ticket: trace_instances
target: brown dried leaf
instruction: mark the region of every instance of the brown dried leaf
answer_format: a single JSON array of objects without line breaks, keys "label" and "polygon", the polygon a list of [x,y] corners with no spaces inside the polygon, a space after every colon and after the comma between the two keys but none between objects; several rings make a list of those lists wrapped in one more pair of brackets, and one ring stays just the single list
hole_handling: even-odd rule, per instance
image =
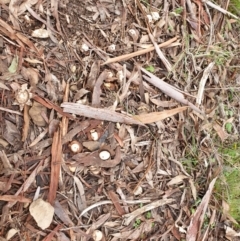
[{"label": "brown dried leaf", "polygon": [[172,233],[176,239],[180,241],[181,239],[181,235],[179,231],[176,227],[177,226],[173,226],[173,228],[171,230]]},{"label": "brown dried leaf", "polygon": [[38,54],[39,52],[35,45],[34,46],[33,42],[30,41],[29,38],[20,33],[16,33],[17,38],[21,41],[18,42],[23,42],[25,44],[31,49]]},{"label": "brown dried leaf", "polygon": [[220,124],[214,123],[213,127],[217,133],[220,138],[222,142],[226,139],[227,139],[229,135],[224,131],[224,128],[219,125]]},{"label": "brown dried leaf", "polygon": [[172,180],[167,183],[168,186],[177,184],[182,183],[182,182],[184,179],[188,179],[190,177],[183,175],[179,175],[173,178],[172,179]]},{"label": "brown dried leaf", "polygon": [[36,86],[38,83],[39,78],[38,71],[37,69],[32,68],[28,68],[22,67],[21,72],[22,75],[25,79],[30,81],[31,88],[32,87],[36,87]]},{"label": "brown dried leaf", "polygon": [[111,215],[111,213],[109,213],[101,215],[99,219],[97,221],[93,222],[90,228],[90,230],[95,230],[102,226],[110,217]]},{"label": "brown dried leaf", "polygon": [[240,232],[236,232],[235,230],[230,227],[227,226],[226,229],[226,238],[229,240],[233,240],[234,237],[240,237]]},{"label": "brown dried leaf", "polygon": [[25,61],[32,64],[43,64],[43,62],[36,59],[32,59],[28,57],[23,59],[25,60]]},{"label": "brown dried leaf", "polygon": [[54,119],[50,121],[48,129],[49,135],[51,137],[53,137],[54,133],[56,132],[58,127],[60,123],[60,121],[55,119]]},{"label": "brown dried leaf", "polygon": [[58,12],[58,7],[60,3],[60,1],[51,1],[51,5],[52,15],[55,17],[56,21],[56,25],[57,29],[62,36],[61,24],[60,26],[60,24]]},{"label": "brown dried leaf", "polygon": [[[82,104],[85,99],[86,99],[86,103],[88,102],[87,98],[86,98],[88,94],[89,93],[91,92],[83,88],[79,90],[75,93],[73,100],[73,102],[78,102],[79,104],[79,101],[82,101]],[[66,101],[68,100],[63,100]]]},{"label": "brown dried leaf", "polygon": [[11,13],[9,17],[14,27],[14,29],[20,30],[20,28],[18,20],[18,14],[19,4],[19,0],[11,0],[9,5],[9,9]]},{"label": "brown dried leaf", "polygon": [[98,74],[99,76],[100,68],[100,64],[99,60],[95,60],[97,61],[94,61],[91,67],[89,75],[87,80],[86,87],[86,88],[93,89],[95,85],[97,78]]},{"label": "brown dried leaf", "polygon": [[39,1],[37,0],[27,0],[25,1],[19,6],[18,11],[18,15],[20,15],[24,13],[27,9],[27,7],[30,7],[34,5]]},{"label": "brown dried leaf", "polygon": [[2,165],[4,169],[13,169],[13,167],[8,158],[4,150],[2,151],[0,151],[0,155],[1,165]]},{"label": "brown dried leaf", "polygon": [[74,225],[67,213],[67,212],[62,206],[57,199],[54,204],[54,212],[63,223],[67,225],[72,226]]},{"label": "brown dried leaf", "polygon": [[74,119],[70,114],[66,113],[64,113],[62,109],[57,105],[53,103],[49,100],[45,98],[44,99],[39,96],[36,95],[32,98],[36,101],[40,103],[44,106],[49,109],[53,109],[57,111],[57,112],[63,116],[65,116],[69,118],[70,119]]},{"label": "brown dried leaf", "polygon": [[78,134],[80,132],[84,130],[88,127],[89,127],[90,124],[89,121],[85,121],[78,123],[78,125],[70,131],[64,136],[62,140],[62,144],[66,144],[68,142],[72,141],[74,136]]},{"label": "brown dried leaf", "polygon": [[[4,182],[0,181],[0,191],[4,191],[7,184],[7,182]],[[0,164],[0,174],[2,170],[2,169]]]},{"label": "brown dried leaf", "polygon": [[108,194],[115,207],[117,211],[120,216],[124,215],[125,213],[124,209],[122,207],[119,202],[119,199],[116,193],[111,190],[111,191],[108,192]]},{"label": "brown dried leaf", "polygon": [[[34,182],[37,175],[41,170],[43,166],[44,160],[43,158],[32,172],[25,182],[22,185],[15,194],[15,196],[19,195],[22,191],[22,193],[26,192],[26,191],[33,182]],[[16,203],[14,200],[13,202],[9,202],[7,206],[6,207],[6,208],[10,208]],[[2,223],[2,218],[1,221]]]},{"label": "brown dried leaf", "polygon": [[1,58],[0,61],[0,73],[3,74],[8,72],[8,66],[5,60],[4,62]]},{"label": "brown dried leaf", "polygon": [[102,92],[101,88],[101,84],[102,85],[104,80],[108,77],[108,71],[106,70],[104,70],[100,75],[97,80],[94,87],[93,91],[92,100],[92,106],[95,107],[99,107],[100,105],[100,96]]},{"label": "brown dried leaf", "polygon": [[151,188],[154,188],[153,181],[153,174],[151,170],[149,170],[146,174],[145,176],[147,181]]},{"label": "brown dried leaf", "polygon": [[1,89],[10,90],[1,80],[0,83],[0,87]]},{"label": "brown dried leaf", "polygon": [[189,182],[191,189],[193,197],[196,202],[197,198],[197,190],[192,179],[190,177]]},{"label": "brown dried leaf", "polygon": [[5,119],[5,126],[3,134],[4,139],[13,146],[18,148],[21,143],[21,135],[17,127],[11,122]]},{"label": "brown dried leaf", "polygon": [[47,82],[46,86],[48,95],[53,102],[56,102],[58,100],[58,96],[59,90],[60,82],[57,78],[56,76],[49,72],[48,72],[45,77],[45,81]]},{"label": "brown dried leaf", "polygon": [[83,142],[82,145],[90,151],[95,151],[99,149],[101,145],[101,143],[97,141],[85,141],[87,142]]},{"label": "brown dried leaf", "polygon": [[213,188],[215,183],[217,179],[217,177],[213,179],[209,185],[209,187],[201,202],[193,216],[192,216],[190,224],[187,230],[186,239],[188,241],[196,241],[198,236],[200,233],[201,227],[203,223],[203,219],[205,215],[206,210],[208,206]]},{"label": "brown dried leaf", "polygon": [[[48,131],[47,127],[42,133],[40,133],[38,137],[34,140],[33,141],[29,146],[30,147],[31,147],[35,146],[34,150],[35,148],[35,150],[39,150],[42,143],[46,143],[45,144],[49,143],[49,141],[50,140],[46,139],[41,143],[39,143],[44,137],[48,132]],[[36,146],[34,145],[39,144],[36,148]],[[50,142],[51,144],[51,141]]]},{"label": "brown dried leaf", "polygon": [[79,193],[78,197],[79,195],[79,198],[78,207],[80,211],[84,210],[87,206],[85,193],[83,184],[82,183],[79,179],[78,177],[74,176],[73,177],[74,181],[78,189]]},{"label": "brown dried leaf", "polygon": [[46,125],[46,121],[45,120],[42,116],[42,113],[47,114],[47,108],[39,103],[35,101],[34,101],[32,106],[29,111],[29,114],[32,119],[35,125],[36,124],[38,126],[44,126]]},{"label": "brown dried leaf", "polygon": [[136,148],[135,145],[137,143],[138,139],[134,134],[134,130],[133,128],[129,126],[125,126],[125,127],[129,134],[131,139],[131,149],[134,154]]},{"label": "brown dried leaf", "polygon": [[133,118],[143,123],[144,124],[149,124],[155,122],[160,121],[178,113],[183,111],[187,109],[189,107],[179,107],[174,109],[168,110],[167,110],[160,112],[155,112],[143,114],[133,116]]}]

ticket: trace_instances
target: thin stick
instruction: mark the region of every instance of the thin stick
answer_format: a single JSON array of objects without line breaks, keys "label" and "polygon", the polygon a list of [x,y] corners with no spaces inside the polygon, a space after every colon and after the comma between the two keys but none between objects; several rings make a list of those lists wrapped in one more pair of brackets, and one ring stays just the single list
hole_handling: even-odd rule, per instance
[{"label": "thin stick", "polygon": [[[65,136],[67,134],[68,130],[68,124],[69,120],[68,117],[64,116],[62,118],[62,136]],[[71,79],[67,80],[65,91],[63,99],[63,102],[67,102],[68,100],[70,89],[69,91],[70,83],[69,84],[70,80]]]},{"label": "thin stick", "polygon": [[203,3],[205,3],[212,8],[213,8],[223,13],[224,14],[226,14],[234,18],[239,20],[239,17],[238,17],[230,12],[213,3],[210,1],[202,0]]},{"label": "thin stick", "polygon": [[[143,68],[141,68],[141,71],[148,75],[147,77],[144,74],[143,78],[158,88],[164,93],[170,97],[180,102],[181,103],[190,107],[197,112],[203,115],[205,114],[201,111],[201,110],[186,99],[185,99],[184,95],[171,86],[171,85],[164,81],[160,79],[159,78]],[[151,77],[149,78],[148,76],[149,76]]]},{"label": "thin stick", "polygon": [[24,115],[20,112],[9,109],[2,107],[0,107],[0,110],[11,113],[19,115],[23,116],[21,115]]},{"label": "thin stick", "polygon": [[[127,54],[112,58],[110,58],[102,64],[100,65],[104,65],[108,64],[125,60],[141,55],[145,54],[154,50],[156,49],[154,48],[156,47],[152,46],[151,47],[128,54]],[[158,47],[160,47],[164,48],[168,47],[179,38],[177,37],[173,37],[175,38],[170,39],[167,41],[158,45]]]}]

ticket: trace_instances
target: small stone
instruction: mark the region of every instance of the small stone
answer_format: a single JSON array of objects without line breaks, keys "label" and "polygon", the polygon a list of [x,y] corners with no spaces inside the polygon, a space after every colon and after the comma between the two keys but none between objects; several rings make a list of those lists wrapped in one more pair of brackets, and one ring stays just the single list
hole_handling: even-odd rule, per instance
[{"label": "small stone", "polygon": [[30,206],[29,209],[31,215],[34,219],[39,227],[44,230],[45,229],[49,227],[52,222],[54,213],[54,209],[52,205],[49,203],[41,199],[36,199],[38,200],[33,201]]}]

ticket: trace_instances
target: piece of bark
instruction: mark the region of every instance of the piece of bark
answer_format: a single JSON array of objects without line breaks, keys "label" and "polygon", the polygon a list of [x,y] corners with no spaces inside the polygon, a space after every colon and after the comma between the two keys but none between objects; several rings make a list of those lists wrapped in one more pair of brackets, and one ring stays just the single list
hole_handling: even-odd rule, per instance
[{"label": "piece of bark", "polygon": [[22,140],[23,142],[27,139],[30,123],[30,119],[28,111],[29,111],[29,107],[30,106],[26,105],[24,107],[24,125],[22,131]]},{"label": "piece of bark", "polygon": [[28,198],[23,197],[23,196],[7,195],[2,195],[1,197],[0,195],[0,199],[1,201],[14,202],[20,202],[27,203],[31,203],[32,200]]},{"label": "piece of bark", "polygon": [[109,121],[122,123],[129,124],[144,125],[144,124],[140,122],[125,114],[118,113],[109,109],[93,108],[95,107],[87,106],[82,104],[66,102],[60,105],[63,107],[63,111],[66,112],[83,116],[90,118],[94,118],[95,119]]},{"label": "piece of bark", "polygon": [[53,205],[56,197],[56,193],[57,191],[59,178],[61,165],[62,157],[62,149],[61,132],[59,128],[54,134],[51,152],[52,157],[51,162],[51,174],[49,192],[48,199],[49,203]]},{"label": "piece of bark", "polygon": [[125,214],[125,212],[123,208],[120,204],[118,196],[114,191],[110,190],[108,193],[108,194],[116,209],[119,215],[121,216]]}]

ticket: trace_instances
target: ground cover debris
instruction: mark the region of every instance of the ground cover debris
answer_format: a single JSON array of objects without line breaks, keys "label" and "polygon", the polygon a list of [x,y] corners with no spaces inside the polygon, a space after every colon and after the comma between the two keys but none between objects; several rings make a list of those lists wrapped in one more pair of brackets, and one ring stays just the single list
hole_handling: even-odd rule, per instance
[{"label": "ground cover debris", "polygon": [[90,0],[84,1],[0,0],[0,240],[52,240],[67,241],[170,240],[175,241],[238,240],[240,235],[239,190],[240,171],[239,167],[240,119],[239,97],[240,85],[240,15],[240,0],[221,1],[185,0]]}]

